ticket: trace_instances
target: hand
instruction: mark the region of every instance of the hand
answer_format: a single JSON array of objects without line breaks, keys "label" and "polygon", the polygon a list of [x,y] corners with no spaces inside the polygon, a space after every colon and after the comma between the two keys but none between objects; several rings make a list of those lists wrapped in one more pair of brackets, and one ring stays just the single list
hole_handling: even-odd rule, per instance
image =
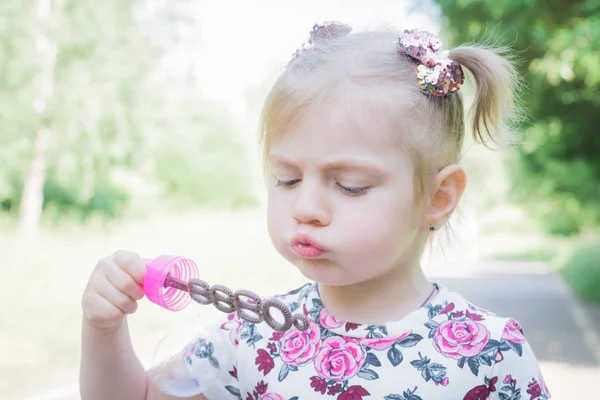
[{"label": "hand", "polygon": [[133,314],[138,308],[137,301],[145,297],[142,285],[146,271],[146,267],[138,254],[134,252],[120,250],[109,256],[101,259],[97,264],[90,278],[82,297],[82,305],[84,320],[94,327],[106,331],[110,331],[119,327],[127,314]]}]

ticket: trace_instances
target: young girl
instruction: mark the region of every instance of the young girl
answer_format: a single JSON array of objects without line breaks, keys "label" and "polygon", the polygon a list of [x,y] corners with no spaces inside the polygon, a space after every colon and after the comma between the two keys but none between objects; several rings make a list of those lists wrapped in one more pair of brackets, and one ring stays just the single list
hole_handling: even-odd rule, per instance
[{"label": "young girl", "polygon": [[295,55],[273,87],[265,103],[261,127],[268,184],[268,228],[273,243],[279,253],[302,272],[311,282],[279,298],[294,312],[301,312],[309,319],[308,329],[277,332],[264,322],[248,323],[235,313],[225,315],[170,361],[146,373],[133,353],[124,316],[136,311],[146,268],[136,253],[120,251],[99,262],[83,296],[83,346],[81,372],[82,399],[169,399],[184,395],[198,399],[297,400],[334,398],[342,400],[375,399],[398,400],[468,399],[550,399],[536,359],[518,323],[477,307],[457,293],[426,279],[418,263],[430,235],[445,225],[458,204],[466,184],[465,171],[458,165],[466,127],[460,90],[464,80],[463,68],[469,71],[476,85],[471,128],[476,141],[502,143],[506,137],[503,123],[513,110],[514,66],[495,49],[464,46],[444,52],[436,35],[421,31],[390,32],[380,31],[353,32],[344,24],[315,25],[309,41]]}]

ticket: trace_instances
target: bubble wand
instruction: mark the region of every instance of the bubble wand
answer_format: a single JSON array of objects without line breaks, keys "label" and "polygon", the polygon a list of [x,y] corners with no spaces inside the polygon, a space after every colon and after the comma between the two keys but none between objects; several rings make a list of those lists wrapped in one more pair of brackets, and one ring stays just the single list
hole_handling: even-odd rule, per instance
[{"label": "bubble wand", "polygon": [[[302,314],[292,314],[288,307],[280,300],[273,298],[261,298],[253,292],[241,289],[234,292],[224,285],[210,285],[206,282],[199,279],[199,271],[195,262],[187,258],[168,255],[162,255],[152,260],[144,259],[147,270],[143,285],[144,293],[151,302],[171,311],[180,311],[189,305],[192,300],[204,305],[213,304],[218,310],[228,314],[236,312],[242,320],[255,324],[264,321],[275,331],[284,332],[293,327],[299,330],[305,330],[309,328],[309,322],[306,316]],[[282,313],[284,320],[283,324],[276,320],[271,313],[274,308]]]}]

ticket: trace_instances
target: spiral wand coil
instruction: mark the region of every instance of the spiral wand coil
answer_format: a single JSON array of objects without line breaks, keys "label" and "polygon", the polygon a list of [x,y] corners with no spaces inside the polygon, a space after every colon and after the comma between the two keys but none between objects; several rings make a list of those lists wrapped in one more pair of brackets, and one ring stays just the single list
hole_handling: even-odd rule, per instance
[{"label": "spiral wand coil", "polygon": [[[147,272],[144,282],[144,291],[149,300],[171,311],[178,311],[188,306],[192,300],[204,305],[212,304],[220,311],[228,314],[236,312],[242,320],[255,324],[265,321],[274,331],[285,332],[293,327],[299,330],[307,330],[310,325],[307,317],[302,314],[292,314],[288,307],[280,300],[273,298],[262,299],[254,292],[241,289],[234,292],[226,286],[220,285],[210,285],[205,281],[198,279],[198,268],[192,260],[186,258],[163,255],[153,260],[147,260]],[[285,321],[280,322],[275,319],[272,312],[273,308],[280,311]]]}]

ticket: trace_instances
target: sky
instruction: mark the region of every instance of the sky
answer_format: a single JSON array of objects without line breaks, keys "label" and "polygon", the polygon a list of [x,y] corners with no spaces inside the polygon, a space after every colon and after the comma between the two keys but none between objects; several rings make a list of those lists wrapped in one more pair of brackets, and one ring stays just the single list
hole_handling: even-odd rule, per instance
[{"label": "sky", "polygon": [[305,41],[314,23],[333,20],[347,23],[357,30],[380,24],[391,25],[399,29],[412,28],[427,29],[435,32],[439,31],[439,19],[434,16],[435,10],[427,0],[419,2],[419,10],[411,12],[410,8],[411,1],[391,0],[313,0],[293,1],[259,0],[218,2],[213,0],[200,0],[195,2],[195,16],[198,22],[199,50],[193,55],[186,55],[194,58],[194,67],[204,94],[226,105],[232,114],[244,121],[248,118],[247,102],[245,94],[248,89],[262,84],[270,71],[284,66],[298,47]]}]

